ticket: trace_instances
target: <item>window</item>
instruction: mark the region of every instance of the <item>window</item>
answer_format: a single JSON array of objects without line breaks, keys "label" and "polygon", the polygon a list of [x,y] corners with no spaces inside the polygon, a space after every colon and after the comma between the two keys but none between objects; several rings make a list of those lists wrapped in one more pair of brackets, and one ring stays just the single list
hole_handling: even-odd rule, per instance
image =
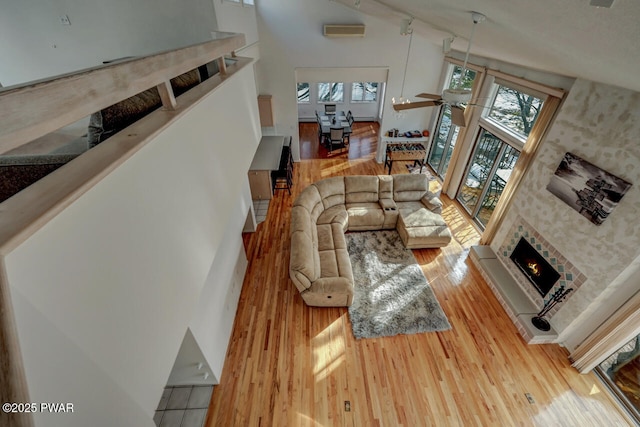
[{"label": "window", "polygon": [[241,4],[244,6],[254,6],[255,4],[255,0],[223,0],[223,1],[237,4]]},{"label": "window", "polygon": [[616,351],[609,357],[597,366],[596,371],[599,375],[613,392],[622,402],[636,420],[640,420],[640,401],[638,389],[640,366],[640,336],[636,336]]},{"label": "window", "polygon": [[462,82],[460,82],[460,76],[462,71],[462,67],[458,65],[454,65],[453,70],[449,84],[448,88],[453,89],[459,87],[465,89],[472,89],[473,83],[477,73],[473,70],[469,69],[466,70]]},{"label": "window", "polygon": [[309,83],[297,83],[297,100],[298,104],[301,104],[310,103],[310,88]]},{"label": "window", "polygon": [[318,102],[320,103],[343,102],[344,98],[344,83],[341,82],[337,83],[331,82],[333,83],[318,83]]},{"label": "window", "polygon": [[520,151],[509,145],[498,137],[485,129],[480,128],[480,134],[471,160],[466,171],[466,178],[457,195],[457,199],[474,219],[482,228],[486,227],[493,212],[520,155]]},{"label": "window", "polygon": [[377,94],[378,82],[354,82],[352,85],[351,102],[375,102],[377,99]]},{"label": "window", "polygon": [[[451,121],[451,105],[444,104],[440,110],[434,140],[430,148],[430,152],[428,158],[428,163],[434,170],[438,176],[444,179],[456,144],[460,128]],[[450,77],[446,87],[450,89],[458,87],[460,76],[462,71],[462,67],[458,65],[450,64],[448,72]],[[471,89],[477,74],[475,70],[467,69],[463,80],[461,84],[461,88]]]},{"label": "window", "polygon": [[515,89],[499,85],[494,101],[487,116],[490,121],[514,133],[523,140],[528,136],[540,112],[544,101],[534,96]]},{"label": "window", "polygon": [[489,221],[520,155],[522,149],[543,105],[545,96],[541,93],[540,98],[520,90],[496,83],[494,89],[495,95],[486,116],[480,119],[480,129],[474,152],[466,170],[466,178],[458,192],[457,199],[481,227],[485,228]]}]

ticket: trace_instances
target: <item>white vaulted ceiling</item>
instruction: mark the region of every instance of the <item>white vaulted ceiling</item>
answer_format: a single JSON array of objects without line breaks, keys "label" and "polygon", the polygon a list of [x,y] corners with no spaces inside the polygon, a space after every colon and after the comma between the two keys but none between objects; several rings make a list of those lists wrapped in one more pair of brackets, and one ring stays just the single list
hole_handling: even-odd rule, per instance
[{"label": "white vaulted ceiling", "polygon": [[426,36],[439,44],[452,34],[456,36],[451,46],[454,50],[465,51],[472,26],[470,11],[481,12],[487,16],[486,21],[476,27],[471,54],[499,60],[557,74],[611,84],[640,91],[640,0],[614,0],[611,8],[599,8],[590,6],[590,0],[362,0],[334,0],[346,6],[391,22],[400,26],[402,19],[414,16],[413,27],[415,31]]}]

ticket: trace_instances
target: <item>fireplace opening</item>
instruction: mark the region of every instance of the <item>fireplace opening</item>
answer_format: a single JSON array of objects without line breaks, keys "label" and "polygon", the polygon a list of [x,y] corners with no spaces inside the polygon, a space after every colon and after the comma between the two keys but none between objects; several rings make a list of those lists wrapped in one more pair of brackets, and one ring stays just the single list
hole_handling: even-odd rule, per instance
[{"label": "fireplace opening", "polygon": [[560,277],[559,273],[522,237],[511,254],[510,258],[519,268],[543,297],[549,292]]}]

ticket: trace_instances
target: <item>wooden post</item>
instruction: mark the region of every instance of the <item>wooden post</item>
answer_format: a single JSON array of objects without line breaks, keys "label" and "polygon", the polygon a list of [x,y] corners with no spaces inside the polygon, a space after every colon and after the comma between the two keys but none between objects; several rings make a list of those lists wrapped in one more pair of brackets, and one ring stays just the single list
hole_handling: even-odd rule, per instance
[{"label": "wooden post", "polygon": [[177,102],[171,86],[170,81],[167,80],[157,86],[158,91],[162,101],[163,107],[168,110],[175,110],[177,106]]},{"label": "wooden post", "polygon": [[218,58],[218,62],[219,70],[221,75],[225,75],[227,74],[226,63],[224,59],[224,56]]},{"label": "wooden post", "polygon": [[[30,402],[26,380],[14,317],[5,267],[4,258],[0,258],[0,353],[2,357],[0,361],[0,399],[4,403],[23,403]],[[15,413],[0,411],[0,425],[9,425],[17,427],[34,427],[32,414],[24,412]]]}]

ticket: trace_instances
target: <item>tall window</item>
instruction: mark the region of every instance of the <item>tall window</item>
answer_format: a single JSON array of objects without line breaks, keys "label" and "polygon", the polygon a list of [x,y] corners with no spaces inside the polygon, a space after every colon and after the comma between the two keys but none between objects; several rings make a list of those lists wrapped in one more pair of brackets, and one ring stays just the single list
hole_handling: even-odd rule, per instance
[{"label": "tall window", "polygon": [[[441,107],[433,143],[431,146],[427,161],[429,165],[433,168],[437,175],[444,178],[456,143],[459,131],[459,127],[452,123],[451,116],[451,107],[445,104]],[[447,87],[454,88],[458,86],[462,70],[462,66],[452,65],[452,72]],[[462,88],[471,89],[477,73],[473,70],[466,70],[465,75],[462,81]]]},{"label": "tall window", "polygon": [[496,96],[487,116],[488,119],[516,134],[516,136],[525,139],[529,134],[539,114],[543,104],[543,100],[523,92],[504,86],[498,86]]},{"label": "tall window", "polygon": [[452,74],[450,79],[448,88],[451,89],[459,87],[466,89],[471,89],[477,73],[473,70],[467,69],[465,73],[461,82],[460,81],[460,76],[462,72],[462,67],[458,65],[454,65]]},{"label": "tall window", "polygon": [[352,82],[351,101],[354,102],[375,102],[377,99],[377,94],[378,82]]},{"label": "tall window", "polygon": [[519,90],[496,84],[495,96],[487,114],[479,121],[480,127],[473,155],[466,169],[466,177],[461,186],[456,197],[478,224],[483,228],[487,225],[519,157],[520,153],[544,103],[543,99]]},{"label": "tall window", "polygon": [[344,83],[340,82],[333,82],[329,83],[318,83],[318,103],[328,103],[343,102],[344,98]]},{"label": "tall window", "polygon": [[310,103],[310,87],[309,83],[297,83],[297,100],[298,104]]}]

